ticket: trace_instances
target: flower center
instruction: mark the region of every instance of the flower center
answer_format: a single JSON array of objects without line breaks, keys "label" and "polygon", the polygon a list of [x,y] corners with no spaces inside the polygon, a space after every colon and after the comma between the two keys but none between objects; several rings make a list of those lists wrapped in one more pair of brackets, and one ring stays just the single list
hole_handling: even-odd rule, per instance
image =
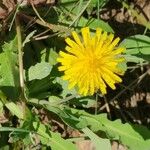
[{"label": "flower center", "polygon": [[91,73],[96,71],[100,66],[100,59],[99,59],[94,56],[93,56],[87,59],[87,66]]}]

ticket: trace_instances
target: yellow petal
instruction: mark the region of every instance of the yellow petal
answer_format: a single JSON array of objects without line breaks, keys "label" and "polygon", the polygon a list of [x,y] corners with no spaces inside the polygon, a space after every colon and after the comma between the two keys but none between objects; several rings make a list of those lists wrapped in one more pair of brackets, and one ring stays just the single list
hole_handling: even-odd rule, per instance
[{"label": "yellow petal", "polygon": [[120,38],[116,38],[110,45],[108,48],[108,49],[112,49],[117,45],[120,40]]},{"label": "yellow petal", "polygon": [[80,39],[78,35],[74,30],[72,33],[72,35],[74,39],[78,45],[82,46],[81,40]]},{"label": "yellow petal", "polygon": [[89,44],[90,40],[90,36],[89,27],[86,27],[81,29],[83,40],[85,46],[86,48]]},{"label": "yellow petal", "polygon": [[112,55],[116,55],[120,54],[125,51],[125,48],[121,48],[123,47],[119,48],[115,49],[117,50],[112,51]]}]

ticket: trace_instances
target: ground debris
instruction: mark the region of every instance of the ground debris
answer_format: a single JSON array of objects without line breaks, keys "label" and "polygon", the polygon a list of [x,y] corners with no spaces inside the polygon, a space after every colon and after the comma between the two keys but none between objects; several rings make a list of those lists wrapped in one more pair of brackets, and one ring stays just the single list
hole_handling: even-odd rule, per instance
[{"label": "ground debris", "polygon": [[4,19],[5,18],[15,9],[17,4],[21,4],[22,6],[31,5],[31,3],[36,6],[41,5],[54,4],[55,2],[55,0],[16,0],[18,1],[14,0],[2,0],[2,2],[0,2],[0,19]]}]

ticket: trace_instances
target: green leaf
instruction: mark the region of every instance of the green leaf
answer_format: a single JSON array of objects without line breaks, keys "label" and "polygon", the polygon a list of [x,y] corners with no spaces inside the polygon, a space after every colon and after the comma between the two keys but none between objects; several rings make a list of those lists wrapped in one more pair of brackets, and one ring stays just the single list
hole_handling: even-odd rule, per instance
[{"label": "green leaf", "polygon": [[[127,146],[129,149],[130,150],[134,150],[136,147],[136,150],[148,150],[148,149],[150,146],[150,130],[148,133],[147,131],[149,130],[144,131],[143,129],[143,132],[147,132],[148,136],[149,134],[149,139],[147,139],[145,140],[140,133],[137,132],[139,131],[134,130],[134,125],[132,125],[128,123],[123,124],[120,120],[113,121],[109,121],[105,115],[99,115],[94,118],[101,123],[104,127],[104,130],[109,137],[113,139],[119,140],[122,144]],[[140,129],[140,126],[139,127]]]},{"label": "green leaf", "polygon": [[78,118],[77,117],[73,115],[68,112],[64,112],[66,115],[65,116],[61,115],[60,118],[69,126],[73,128],[81,130],[81,129],[85,128],[87,124],[87,120],[83,118],[82,117],[82,116]]},{"label": "green leaf", "polygon": [[63,90],[62,91],[61,95],[64,99],[67,95],[73,94],[71,95],[76,95],[77,93],[76,89],[75,88],[69,89],[68,88],[68,81],[61,80],[63,79],[59,77],[55,77],[57,78],[52,82],[57,83],[61,85]]},{"label": "green leaf", "polygon": [[17,47],[17,41],[16,37],[9,41],[9,43],[5,43],[2,48],[3,48],[3,52],[0,55],[0,88],[5,94],[8,98],[14,99],[18,98],[19,92],[19,73],[17,65],[18,64]]},{"label": "green leaf", "polygon": [[56,102],[60,102],[61,98],[60,98],[56,96],[51,96],[48,98],[49,102],[53,104],[54,103],[55,105]]},{"label": "green leaf", "polygon": [[48,76],[50,74],[52,67],[49,63],[43,62],[39,63],[38,62],[35,66],[31,66],[29,69],[29,77],[28,75],[29,81],[36,79],[40,79],[39,80],[44,78]]},{"label": "green leaf", "polygon": [[1,90],[0,92],[0,114],[3,114],[4,106],[4,105],[7,101],[7,98]]},{"label": "green leaf", "polygon": [[0,132],[17,132],[26,133],[30,133],[31,131],[20,128],[6,127],[0,127]]},{"label": "green leaf", "polygon": [[93,143],[95,147],[95,150],[103,149],[104,150],[111,150],[111,145],[109,140],[107,139],[103,139],[99,137],[88,128],[85,128],[81,130],[83,131],[85,135],[89,137]]},{"label": "green leaf", "polygon": [[[136,148],[136,150],[149,150],[150,144],[150,130],[144,127],[139,125],[135,125],[127,123],[123,124],[121,121],[121,120],[112,121],[108,120],[106,114],[94,115],[89,114],[84,111],[75,109],[71,109],[66,107],[62,107],[61,110],[64,113],[59,113],[60,111],[59,109],[58,113],[57,113],[59,117],[61,117],[64,122],[74,128],[80,130],[88,126],[93,132],[96,132],[101,131],[105,133],[110,140],[117,140],[124,145],[128,147],[129,150],[135,150],[135,146]],[[45,108],[50,110],[51,111],[52,111],[51,107],[48,103],[45,107]],[[58,108],[60,106],[57,106],[57,110]]]},{"label": "green leaf", "polygon": [[11,142],[14,143],[17,141],[22,140],[24,144],[24,145],[28,146],[27,145],[31,144],[31,136],[30,138],[32,131],[27,130],[25,129],[19,128],[5,127],[0,127],[0,132],[12,132],[9,134],[9,138],[11,138]]},{"label": "green leaf", "polygon": [[85,119],[81,117],[82,118],[77,118],[77,117],[71,114],[69,113],[71,112],[63,111],[63,106],[50,106],[51,103],[45,107],[46,109],[56,114],[69,126],[76,129],[81,129],[86,127],[87,123],[86,119]]},{"label": "green leaf", "polygon": [[[132,55],[138,57],[136,58],[132,57],[134,58],[132,58],[133,62],[138,62],[138,60],[136,59],[140,58],[138,59],[142,58],[141,59],[150,61],[150,37],[143,35],[133,35],[135,36],[131,36],[123,40],[120,45],[126,47],[126,52],[125,52],[128,56]],[[131,63],[131,58],[130,61]]]},{"label": "green leaf", "polygon": [[[66,26],[72,26],[74,24],[75,26],[73,27],[82,28],[86,26],[87,26],[94,30],[99,27],[100,28],[101,28],[105,31],[110,32],[114,32],[110,25],[104,21],[99,19],[91,18],[86,19],[86,18],[82,16],[83,10],[87,10],[88,13],[90,9],[91,11],[93,6],[94,7],[96,3],[96,1],[88,0],[90,1],[86,1],[80,0],[82,1],[78,1],[74,0],[76,1],[69,1],[71,2],[65,1],[63,1],[62,6],[62,8],[66,14],[67,18],[63,16],[59,22],[61,23],[59,24],[66,24]],[[99,3],[99,7],[102,7],[104,0]],[[68,16],[68,12],[70,13],[69,18]]]},{"label": "green leaf", "polygon": [[49,111],[54,113],[58,115],[67,125],[76,129],[81,129],[85,127],[86,127],[87,124],[86,119],[82,118],[78,118],[70,113],[71,112],[64,111],[64,106],[62,105],[53,105],[53,103],[47,101],[35,99],[30,99],[29,102],[35,105],[39,105],[42,106]]},{"label": "green leaf", "polygon": [[129,62],[140,63],[145,61],[145,60],[139,57],[132,55],[124,55],[124,57],[128,63]]},{"label": "green leaf", "polygon": [[26,43],[30,42],[30,40],[33,36],[35,34],[36,30],[33,31],[27,35],[27,36],[22,44],[22,47],[24,47]]},{"label": "green leaf", "polygon": [[93,12],[93,8],[95,7],[101,9],[105,4],[106,6],[106,3],[110,0],[92,0],[90,4],[87,9],[87,11],[89,15]]},{"label": "green leaf", "polygon": [[15,132],[15,131],[11,133],[10,136],[11,142],[14,143],[20,140],[24,142],[23,143],[25,147],[30,144],[32,144],[31,141],[31,137],[29,137],[33,134],[29,133],[31,134],[24,132]]},{"label": "green leaf", "polygon": [[61,137],[59,133],[55,133],[50,131],[46,126],[40,123],[36,122],[34,122],[33,125],[35,129],[40,137],[41,143],[45,145],[50,146],[52,150],[66,150],[68,149],[73,150],[77,150],[77,149],[74,144],[69,141],[66,140],[62,138]]},{"label": "green leaf", "polygon": [[10,103],[6,103],[5,105],[10,111],[13,115],[15,115],[20,119],[24,119],[24,116],[23,109],[20,108],[22,107],[20,107],[14,103],[12,102],[8,102]]},{"label": "green leaf", "polygon": [[4,106],[1,100],[0,102],[0,114],[4,113],[3,112],[3,108]]},{"label": "green leaf", "polygon": [[87,19],[83,17],[82,16],[79,20],[78,25],[79,27],[83,27],[87,26],[92,29],[95,30],[97,28],[101,28],[105,31],[109,32],[114,33],[114,32],[110,25],[102,20],[93,18],[89,19]]},{"label": "green leaf", "polygon": [[95,107],[96,105],[96,101],[94,96],[90,96],[86,97],[76,98],[69,101],[70,104],[80,107],[87,108]]},{"label": "green leaf", "polygon": [[49,63],[52,65],[56,65],[57,63],[58,53],[56,52],[52,49],[50,50],[49,59]]},{"label": "green leaf", "polygon": [[[121,71],[125,72],[127,69],[127,65],[126,61],[124,62],[122,62],[117,65],[117,66]],[[125,56],[127,55],[123,56],[126,60],[126,58]]]},{"label": "green leaf", "polygon": [[[55,142],[51,145],[52,150],[61,150],[59,149],[64,150],[68,150],[66,149],[71,150],[77,150],[76,146],[72,143],[69,141],[62,138],[61,139],[61,135],[58,133],[51,132],[52,138]],[[55,144],[56,143],[58,144]]]},{"label": "green leaf", "polygon": [[143,35],[136,35],[129,37],[123,40],[123,41],[121,45],[126,47],[127,49],[126,53],[129,54],[138,54],[140,52],[145,55],[150,55],[150,49],[149,51],[150,47],[150,37]]},{"label": "green leaf", "polygon": [[150,130],[144,127],[139,125],[135,125],[127,123],[123,124],[121,121],[121,120],[112,121],[108,120],[106,114],[94,115],[89,114],[83,111],[79,110],[71,109],[70,112],[68,107],[68,109],[65,108],[67,113],[69,111],[70,114],[73,115],[73,114],[77,117],[81,119],[85,119],[87,121],[84,123],[87,123],[86,126],[90,127],[91,130],[95,132],[100,131],[101,131],[105,132],[108,137],[113,140],[117,140],[124,145],[126,145],[129,149],[130,150],[135,150],[136,147],[136,150],[149,150],[150,144]]},{"label": "green leaf", "polygon": [[[124,124],[119,120],[113,121],[109,121],[106,116],[107,115],[97,115],[99,116],[95,116],[95,119],[101,123],[104,127],[104,130],[109,137],[120,141],[122,144],[126,145],[129,149],[130,150],[134,150],[136,146],[136,150],[148,150],[148,149],[150,146],[150,139],[146,140],[142,137],[142,135],[135,130],[134,129],[131,124],[128,123]],[[150,131],[146,133],[149,134],[149,139],[150,137]]]},{"label": "green leaf", "polygon": [[107,0],[92,0],[91,3],[93,6],[94,7],[98,6],[98,1],[99,1],[99,7],[102,7],[109,1]]},{"label": "green leaf", "polygon": [[52,65],[56,65],[57,64],[57,60],[58,54],[55,50],[54,52],[54,48],[50,48],[46,47],[48,48],[44,49],[44,52],[43,50],[41,58],[43,61],[47,59],[47,62],[49,62],[51,66]]},{"label": "green leaf", "polygon": [[28,86],[28,93],[26,93],[30,96],[29,97],[41,99],[48,97],[52,94],[53,90],[53,87],[56,91],[57,90],[56,88],[51,82],[50,76],[47,76],[47,77],[40,80],[35,80],[31,81],[29,85]]},{"label": "green leaf", "polygon": [[[75,15],[79,10],[79,1],[77,0],[69,0],[71,1],[66,0],[62,0],[57,4],[61,4],[59,5],[64,9],[62,10],[66,12],[65,13],[69,12]],[[85,3],[83,6],[82,4],[83,8],[86,3]],[[81,3],[83,4],[83,2]]]}]

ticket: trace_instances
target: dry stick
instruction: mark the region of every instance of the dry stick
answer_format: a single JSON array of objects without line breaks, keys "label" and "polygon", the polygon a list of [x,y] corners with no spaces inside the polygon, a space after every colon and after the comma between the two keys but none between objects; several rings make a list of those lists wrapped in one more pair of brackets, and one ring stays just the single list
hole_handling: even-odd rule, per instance
[{"label": "dry stick", "polygon": [[16,29],[17,34],[18,46],[18,54],[19,66],[19,70],[20,82],[21,92],[22,92],[21,95],[23,99],[24,97],[24,79],[23,64],[23,60],[22,55],[23,57],[22,50],[22,44],[21,29],[20,24],[17,14],[15,19]]},{"label": "dry stick", "polygon": [[40,37],[33,37],[33,39],[37,41],[37,40],[41,40],[54,37],[60,34],[62,32],[59,32],[51,35],[47,35]]},{"label": "dry stick", "polygon": [[26,31],[35,24],[36,24],[35,19],[36,21],[36,17],[34,17],[34,20],[29,20],[29,21],[26,26],[24,30]]},{"label": "dry stick", "polygon": [[[140,83],[143,78],[150,72],[150,69],[147,70],[147,71],[135,80],[124,89],[119,93],[112,99],[108,102],[110,103],[111,105],[113,101],[121,95],[130,87],[135,83],[138,82],[136,83]],[[98,110],[101,111],[106,108],[107,104],[105,104]]]},{"label": "dry stick", "polygon": [[[141,68],[141,64],[136,64],[136,66],[130,66],[126,68],[131,69]],[[142,63],[142,66],[148,65],[149,63],[147,61],[146,63]]]},{"label": "dry stick", "polygon": [[138,120],[133,116],[131,112],[127,111],[125,111],[130,117],[133,121],[139,123],[137,124],[142,124],[141,120],[138,119]]},{"label": "dry stick", "polygon": [[66,28],[58,25],[52,24],[45,22],[44,24],[41,20],[37,19],[34,19],[36,18],[27,15],[23,13],[19,13],[19,16],[26,19],[30,21],[36,21],[34,22],[40,25],[48,28],[55,31],[56,33],[56,31],[60,33],[68,32],[66,33],[70,35],[71,33],[71,29]]},{"label": "dry stick", "polygon": [[34,11],[40,20],[44,23],[46,23],[42,18],[34,6],[33,1],[34,0],[31,0],[31,5]]},{"label": "dry stick", "polygon": [[108,112],[109,118],[109,119],[113,118],[111,116],[109,104],[107,100],[106,96],[103,95],[105,103],[107,114]]},{"label": "dry stick", "polygon": [[43,32],[39,34],[34,36],[33,39],[38,38],[43,35],[49,32],[51,30],[49,29],[48,29]]},{"label": "dry stick", "polygon": [[124,122],[128,122],[127,118],[126,117],[123,113],[123,112],[120,108],[119,103],[118,105],[118,101],[114,101],[114,105],[118,110],[122,116],[122,118],[126,121]]},{"label": "dry stick", "polygon": [[99,96],[97,92],[96,95],[96,102],[95,111],[95,115],[97,115],[98,103],[98,96]]},{"label": "dry stick", "polygon": [[46,22],[44,23],[39,19],[35,19],[35,17],[32,17],[22,13],[19,13],[19,16],[27,19],[28,20],[33,21],[31,20],[36,21],[34,22],[42,26],[47,27],[50,29],[54,29],[54,25]]},{"label": "dry stick", "polygon": [[9,30],[10,32],[13,25],[15,19],[19,8],[19,5],[17,5],[17,7],[15,11],[14,15],[10,24]]},{"label": "dry stick", "polygon": [[37,38],[33,37],[33,39],[37,41],[40,40],[47,39],[55,36],[59,34],[54,34],[52,35],[47,35],[40,37],[35,37]]}]

